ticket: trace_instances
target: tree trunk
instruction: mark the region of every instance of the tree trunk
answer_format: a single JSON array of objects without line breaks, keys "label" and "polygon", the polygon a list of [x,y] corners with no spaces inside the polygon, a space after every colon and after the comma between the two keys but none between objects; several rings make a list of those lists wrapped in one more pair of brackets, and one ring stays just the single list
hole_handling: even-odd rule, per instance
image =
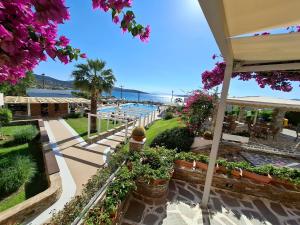
[{"label": "tree trunk", "polygon": [[[96,91],[92,91],[91,96],[91,114],[97,114],[97,106],[98,92]],[[97,118],[93,116],[91,118],[91,133],[93,133],[97,131]]]}]

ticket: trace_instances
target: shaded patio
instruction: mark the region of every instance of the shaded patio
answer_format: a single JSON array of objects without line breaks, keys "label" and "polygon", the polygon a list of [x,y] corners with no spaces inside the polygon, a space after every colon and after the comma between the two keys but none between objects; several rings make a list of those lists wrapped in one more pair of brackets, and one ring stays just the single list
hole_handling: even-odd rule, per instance
[{"label": "shaded patio", "polygon": [[125,210],[121,224],[124,225],[156,225],[160,224],[169,225],[192,225],[196,224],[213,225],[226,225],[245,224],[250,225],[268,224],[277,225],[286,224],[295,225],[300,224],[300,209],[291,208],[270,200],[243,195],[219,189],[212,188],[210,202],[209,200],[208,209],[201,209],[200,204],[203,193],[203,185],[191,184],[174,179],[170,181],[167,203],[158,205],[147,204],[131,196],[127,209]]}]

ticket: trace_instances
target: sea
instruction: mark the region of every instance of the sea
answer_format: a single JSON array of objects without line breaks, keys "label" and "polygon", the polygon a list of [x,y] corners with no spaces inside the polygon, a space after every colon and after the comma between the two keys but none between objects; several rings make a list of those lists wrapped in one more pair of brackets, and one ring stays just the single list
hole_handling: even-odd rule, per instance
[{"label": "sea", "polygon": [[[156,102],[165,103],[165,104],[173,102],[176,98],[180,98],[184,101],[184,96],[176,95],[173,96],[173,99],[171,93],[170,95],[166,94],[146,93],[139,93],[123,91],[114,91],[110,94],[104,93],[104,96],[112,96],[118,99],[122,99],[132,101],[145,101]],[[31,97],[73,97],[71,93],[77,90],[61,90],[43,89],[29,88],[31,89],[27,89],[27,95]]]}]

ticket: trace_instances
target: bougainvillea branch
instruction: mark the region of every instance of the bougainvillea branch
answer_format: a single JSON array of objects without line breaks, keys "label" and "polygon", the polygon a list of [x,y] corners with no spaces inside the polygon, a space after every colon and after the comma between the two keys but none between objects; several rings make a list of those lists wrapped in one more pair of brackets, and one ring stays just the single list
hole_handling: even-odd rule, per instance
[{"label": "bougainvillea branch", "polygon": [[212,115],[213,107],[213,103],[214,97],[208,93],[203,91],[197,90],[195,90],[188,98],[183,110],[183,118],[186,122],[187,127],[191,130],[190,131],[197,135],[203,131],[205,121]]},{"label": "bougainvillea branch", "polygon": [[[71,46],[68,38],[64,36],[58,37],[57,30],[58,25],[70,19],[70,15],[68,9],[65,4],[64,0],[0,0],[0,83],[5,82],[9,82],[14,85],[19,79],[24,77],[27,71],[31,71],[40,61],[45,61],[48,56],[53,59],[57,59],[65,64],[78,59],[78,57],[86,58],[86,54],[80,52],[80,50]],[[106,12],[109,11],[112,13],[113,21],[118,24],[119,23],[123,31],[129,31],[134,37],[138,37],[143,41],[148,41],[150,33],[150,26],[144,27],[137,23],[133,12],[128,10],[124,12],[124,9],[130,8],[132,4],[132,0],[92,0],[93,9],[100,9]],[[123,19],[119,22],[119,15],[123,14]]]},{"label": "bougainvillea branch", "polygon": [[[300,72],[294,71],[272,71],[270,72],[257,72],[237,73],[233,73],[232,78],[237,78],[240,80],[247,81],[253,79],[258,83],[259,87],[263,88],[268,85],[271,89],[280,91],[289,92],[293,89],[291,81],[300,81]],[[204,71],[202,74],[202,81],[204,88],[208,90],[214,87],[219,85],[223,83],[226,64],[225,62],[217,62],[212,70],[208,71]]]},{"label": "bougainvillea branch", "polygon": [[[272,89],[286,92],[290,92],[293,89],[291,81],[300,82],[300,71],[271,71],[269,72],[255,72],[233,73],[231,78],[237,78],[240,80],[247,81],[253,79],[258,83],[259,87],[264,88],[268,86]],[[223,83],[226,64],[223,60],[221,62],[217,62],[212,70],[207,70],[202,73],[202,82],[204,86],[204,89],[208,90],[214,87],[219,85]],[[287,28],[290,32],[300,32],[300,26],[291,27]],[[217,56],[215,53],[212,57],[213,60],[216,60],[218,58],[222,58],[222,56]],[[271,33],[266,32],[259,34],[255,34],[255,36],[262,35],[268,35]]]}]

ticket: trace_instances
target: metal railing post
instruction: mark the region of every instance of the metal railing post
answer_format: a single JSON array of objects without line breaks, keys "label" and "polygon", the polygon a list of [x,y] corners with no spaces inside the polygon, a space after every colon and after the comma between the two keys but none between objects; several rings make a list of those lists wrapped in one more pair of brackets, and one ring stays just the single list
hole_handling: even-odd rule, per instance
[{"label": "metal railing post", "polygon": [[128,130],[128,122],[126,119],[125,130],[125,142],[127,142]]}]

